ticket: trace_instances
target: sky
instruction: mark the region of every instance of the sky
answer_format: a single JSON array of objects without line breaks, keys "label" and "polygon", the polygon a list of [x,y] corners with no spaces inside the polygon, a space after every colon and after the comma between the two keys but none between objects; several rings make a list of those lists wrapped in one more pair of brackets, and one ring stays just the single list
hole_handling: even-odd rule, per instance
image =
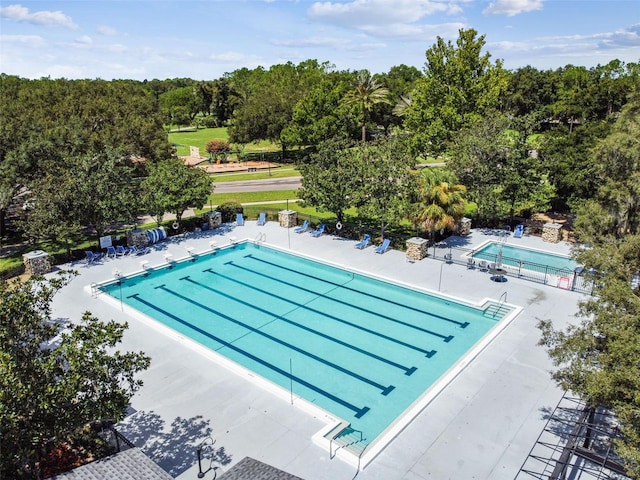
[{"label": "sky", "polygon": [[324,1],[300,0],[122,0],[23,1],[0,0],[0,72],[27,78],[62,78],[143,79],[191,78],[197,80],[213,80],[237,69],[263,67],[290,62],[297,64],[310,58],[329,63],[339,70],[368,70],[373,73],[384,73],[400,63],[423,70],[426,50],[440,37],[455,44],[459,30],[472,28],[485,37],[485,52],[489,52],[493,61],[501,58],[505,68],[513,70],[530,65],[539,69],[554,69],[571,64],[591,68],[617,59],[627,63],[640,63],[640,0],[346,0]]}]

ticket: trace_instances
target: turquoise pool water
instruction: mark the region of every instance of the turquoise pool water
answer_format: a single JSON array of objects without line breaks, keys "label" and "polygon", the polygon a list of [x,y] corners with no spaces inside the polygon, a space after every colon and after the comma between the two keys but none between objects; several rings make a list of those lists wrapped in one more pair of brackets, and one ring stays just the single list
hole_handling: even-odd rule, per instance
[{"label": "turquoise pool water", "polygon": [[168,268],[164,268],[101,286],[101,290],[132,307],[301,397],[350,422],[352,428],[363,432],[365,442],[372,441],[399,416],[501,319],[489,310],[485,310],[375,279],[260,245],[242,243]]},{"label": "turquoise pool water", "polygon": [[494,262],[499,251],[502,247],[502,263],[514,267],[519,267],[519,262],[522,261],[522,268],[527,268],[527,263],[530,266],[545,267],[572,272],[578,265],[572,258],[565,256],[539,250],[534,250],[502,243],[494,242],[490,242],[473,253],[473,257]]}]

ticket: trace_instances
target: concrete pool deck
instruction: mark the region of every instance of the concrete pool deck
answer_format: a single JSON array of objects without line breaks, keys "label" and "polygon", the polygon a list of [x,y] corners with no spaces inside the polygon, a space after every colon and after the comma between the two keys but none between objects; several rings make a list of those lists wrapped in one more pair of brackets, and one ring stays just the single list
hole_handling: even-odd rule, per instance
[{"label": "concrete pool deck", "polygon": [[[142,260],[152,265],[163,264],[168,253],[176,260],[188,256],[188,247],[196,253],[210,250],[212,240],[222,247],[233,237],[238,240],[254,239],[262,232],[266,243],[382,277],[476,302],[486,297],[497,299],[506,293],[507,301],[524,309],[366,468],[358,473],[358,478],[369,480],[396,479],[514,479],[563,392],[550,379],[551,364],[543,348],[537,345],[540,336],[536,325],[540,319],[552,319],[557,327],[571,322],[583,295],[511,277],[504,283],[491,282],[489,274],[428,258],[413,263],[407,262],[404,252],[390,250],[379,256],[371,246],[361,251],[352,246],[357,242],[324,235],[315,239],[308,233],[297,234],[273,221],[261,227],[250,221],[240,228],[225,224],[222,229],[174,238],[155,246],[149,255],[109,260],[89,267],[82,262],[69,266],[81,273],[54,297],[54,316],[78,320],[86,309],[102,319],[130,322],[121,350],[141,350],[152,358],[151,367],[140,375],[145,385],[132,399],[130,413],[118,430],[173,476],[182,480],[198,478],[196,446],[210,436],[214,441],[217,477],[248,456],[305,479],[353,479],[357,469],[315,444],[311,438],[326,425],[324,421],[226,369],[181,342],[175,340],[88,293],[86,286],[113,278],[114,268],[126,275],[140,270]],[[507,243],[567,254],[570,245],[545,243],[538,237],[508,238]],[[465,239],[454,237],[450,241],[471,248],[491,238],[498,239],[497,232],[475,230]],[[209,460],[201,464],[204,471],[209,467]],[[211,470],[203,478],[214,478]]]}]

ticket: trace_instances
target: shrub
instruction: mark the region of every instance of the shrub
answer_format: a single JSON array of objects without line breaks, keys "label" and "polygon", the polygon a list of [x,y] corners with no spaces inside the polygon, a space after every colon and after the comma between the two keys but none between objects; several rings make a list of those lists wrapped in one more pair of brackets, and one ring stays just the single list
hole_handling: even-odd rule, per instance
[{"label": "shrub", "polygon": [[207,142],[206,145],[206,152],[216,155],[220,153],[228,152],[230,149],[230,145],[227,141],[219,139],[215,139]]},{"label": "shrub", "polygon": [[222,222],[225,223],[235,221],[237,213],[243,213],[243,209],[242,205],[236,202],[228,202],[218,206],[217,211],[221,212]]}]

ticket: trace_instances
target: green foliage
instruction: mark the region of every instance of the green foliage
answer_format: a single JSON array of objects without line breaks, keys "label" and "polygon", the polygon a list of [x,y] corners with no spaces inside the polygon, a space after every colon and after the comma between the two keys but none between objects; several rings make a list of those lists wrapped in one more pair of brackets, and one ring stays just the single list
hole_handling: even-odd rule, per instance
[{"label": "green foliage", "polygon": [[391,103],[389,99],[389,90],[384,86],[366,70],[360,70],[357,74],[354,87],[348,91],[343,100],[346,105],[356,105],[360,108],[362,135],[362,142],[366,141],[366,127],[369,114],[375,105],[382,103]]},{"label": "green foliage", "polygon": [[640,478],[640,454],[637,448],[640,435],[640,330],[640,290],[633,286],[632,279],[640,270],[640,235],[628,235],[619,240],[609,239],[589,250],[583,251],[578,257],[578,261],[594,269],[595,294],[581,303],[579,315],[581,322],[564,330],[556,330],[551,321],[541,322],[540,327],[543,333],[541,343],[547,347],[550,356],[557,367],[553,377],[561,386],[581,396],[592,406],[602,405],[611,409],[618,419],[625,438],[617,443],[617,453],[623,456],[631,478]]},{"label": "green foliage", "polygon": [[454,230],[459,220],[465,215],[465,198],[466,188],[458,182],[454,174],[447,170],[424,168],[417,174],[415,196],[409,209],[409,217],[415,227],[419,226],[429,231],[433,240],[435,236],[435,231],[445,229]]},{"label": "green foliage", "polygon": [[239,203],[233,202],[229,202],[218,206],[217,209],[221,214],[222,218],[222,222],[230,222],[235,221],[237,213],[243,213],[243,206]]},{"label": "green foliage", "polygon": [[211,181],[207,173],[202,169],[186,165],[180,159],[172,158],[148,165],[149,176],[142,182],[143,202],[148,212],[155,217],[159,226],[165,212],[171,212],[175,214],[178,222],[180,222],[184,211],[190,208],[202,209],[208,199],[212,189]]},{"label": "green foliage", "polygon": [[189,125],[201,109],[202,101],[198,94],[199,90],[192,86],[187,86],[170,90],[160,95],[159,100],[159,104],[165,123],[181,126]]},{"label": "green foliage", "polygon": [[472,29],[461,29],[455,46],[439,37],[434,45],[426,51],[425,75],[417,80],[410,105],[405,116],[405,126],[413,133],[412,150],[416,155],[437,155],[445,151],[448,144],[462,127],[468,127],[479,120],[485,115],[497,109],[501,95],[506,89],[508,81],[500,61],[492,65],[489,53],[481,54],[485,43],[484,36],[477,37],[477,32]]},{"label": "green foliage", "polygon": [[49,280],[33,279],[26,281],[0,282],[0,422],[2,429],[0,440],[0,476],[7,478],[27,477],[21,468],[28,463],[34,471],[35,465],[60,438],[84,424],[102,418],[122,419],[130,399],[143,383],[134,377],[149,366],[150,360],[143,353],[123,352],[116,349],[128,325],[114,322],[102,322],[87,312],[79,323],[67,324],[51,317],[51,302],[54,295],[70,278],[69,272],[63,272],[60,276]]},{"label": "green foliage", "polygon": [[344,222],[344,211],[354,205],[354,193],[360,189],[361,181],[360,161],[352,140],[334,138],[321,143],[315,152],[311,153],[304,161],[299,163],[298,168],[302,176],[302,187],[297,194],[305,203],[326,211],[334,212],[339,222]]},{"label": "green foliage", "polygon": [[478,215],[486,219],[503,218],[533,211],[544,211],[548,206],[554,192],[544,173],[544,165],[538,160],[530,156],[526,144],[526,135],[514,129],[508,118],[490,117],[461,132],[452,146],[452,155],[447,165],[456,175],[462,184],[468,187],[469,198],[478,205]]}]

